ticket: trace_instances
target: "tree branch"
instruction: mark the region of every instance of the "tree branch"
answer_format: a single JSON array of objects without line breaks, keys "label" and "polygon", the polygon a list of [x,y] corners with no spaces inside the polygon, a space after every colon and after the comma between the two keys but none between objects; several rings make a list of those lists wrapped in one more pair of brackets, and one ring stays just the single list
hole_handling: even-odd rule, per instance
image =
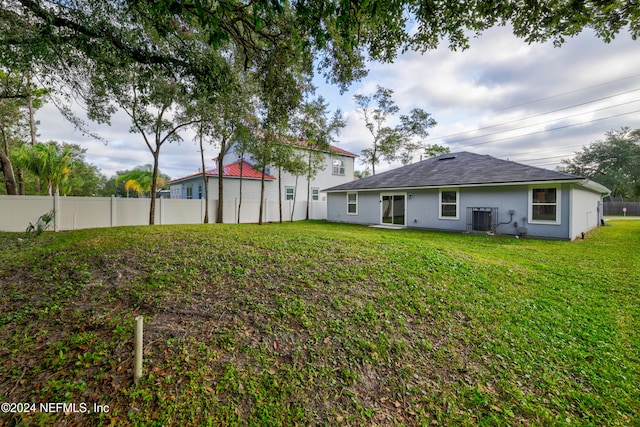
[{"label": "tree branch", "polygon": [[119,37],[117,29],[110,25],[102,24],[92,28],[69,19],[56,15],[40,6],[39,3],[33,0],[19,0],[22,5],[37,17],[49,25],[59,28],[66,28],[92,39],[106,40],[117,50],[126,54],[135,61],[144,64],[166,64],[167,62],[184,67],[191,68],[190,64],[173,56],[156,54],[140,48],[140,44],[134,45]]}]

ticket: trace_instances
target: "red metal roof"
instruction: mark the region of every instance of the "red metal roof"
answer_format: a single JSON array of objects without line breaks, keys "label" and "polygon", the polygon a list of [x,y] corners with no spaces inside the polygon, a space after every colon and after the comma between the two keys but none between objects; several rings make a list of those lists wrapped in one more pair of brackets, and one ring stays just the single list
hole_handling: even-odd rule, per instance
[{"label": "red metal roof", "polygon": [[[249,163],[245,161],[242,161],[242,179],[261,179],[262,175],[261,171],[257,170]],[[224,166],[223,176],[230,178],[240,178],[240,161],[233,163]],[[187,179],[202,176],[201,172],[168,181],[172,183]],[[218,177],[218,168],[210,169],[205,172],[207,176],[214,177]],[[265,174],[265,180],[275,180],[275,177]]]},{"label": "red metal roof", "polygon": [[[262,172],[256,169],[249,163],[245,161],[237,162],[230,164],[224,166],[223,176],[228,177],[235,177],[240,178],[240,165],[242,162],[242,178],[261,179],[262,175]],[[275,180],[275,177],[265,174],[265,179],[270,180]],[[211,170],[213,175],[218,175],[218,168]]]},{"label": "red metal roof", "polygon": [[331,150],[339,154],[341,154],[350,157],[357,157],[359,156],[355,154],[340,148],[332,145],[329,146],[330,150]]}]

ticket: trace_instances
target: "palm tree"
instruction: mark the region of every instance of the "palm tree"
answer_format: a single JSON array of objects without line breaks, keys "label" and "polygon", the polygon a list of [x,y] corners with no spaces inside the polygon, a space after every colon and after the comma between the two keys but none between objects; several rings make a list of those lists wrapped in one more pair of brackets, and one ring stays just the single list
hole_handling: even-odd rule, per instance
[{"label": "palm tree", "polygon": [[[124,181],[125,183],[125,190],[127,190],[127,198],[130,190],[135,191],[141,197],[146,194],[150,193],[152,185],[153,175],[153,166],[149,164],[143,166],[139,166],[128,172],[120,176],[116,179],[116,183]],[[166,184],[165,180],[159,175],[156,180],[156,187],[159,188]]]},{"label": "palm tree", "polygon": [[60,191],[60,186],[63,181],[69,177],[74,156],[73,147],[66,144],[59,145],[56,141],[51,141],[47,143],[38,143],[34,145],[25,145],[21,146],[17,153],[17,161],[21,167],[31,172],[43,181],[47,181],[48,195],[53,195],[54,188],[57,195]]}]

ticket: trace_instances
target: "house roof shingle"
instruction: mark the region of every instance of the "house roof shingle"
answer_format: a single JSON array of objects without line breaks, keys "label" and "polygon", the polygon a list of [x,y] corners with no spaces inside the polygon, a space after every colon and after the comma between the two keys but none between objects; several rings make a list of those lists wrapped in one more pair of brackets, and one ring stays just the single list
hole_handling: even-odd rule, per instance
[{"label": "house roof shingle", "polygon": [[[354,158],[358,157],[358,155],[338,147],[333,145],[329,144],[326,151],[324,150],[319,150],[330,154],[333,153],[341,155],[348,157],[352,157]],[[308,149],[309,147],[308,141],[301,139],[298,140],[293,143],[301,148]],[[312,150],[317,150],[319,149],[311,147]]]},{"label": "house roof shingle", "polygon": [[419,162],[347,183],[324,190],[328,192],[352,190],[388,189],[431,187],[497,184],[508,183],[581,180],[585,178],[570,174],[526,165],[489,156],[466,152],[457,152],[426,159]]}]

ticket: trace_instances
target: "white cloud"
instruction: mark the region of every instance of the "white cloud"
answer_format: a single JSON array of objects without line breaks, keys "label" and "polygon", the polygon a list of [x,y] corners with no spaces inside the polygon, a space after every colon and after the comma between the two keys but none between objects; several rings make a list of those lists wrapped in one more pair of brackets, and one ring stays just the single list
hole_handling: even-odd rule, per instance
[{"label": "white cloud", "polygon": [[[402,55],[392,64],[374,64],[367,80],[353,87],[349,93],[340,96],[328,89],[327,99],[347,112],[356,108],[351,99],[354,93],[372,93],[378,84],[394,90],[396,103],[405,111],[419,106],[432,113],[438,124],[431,132],[430,143],[450,144],[452,150],[467,150],[498,156],[515,153],[529,153],[516,156],[519,160],[554,168],[563,156],[570,156],[582,146],[603,137],[606,131],[623,126],[640,127],[639,115],[630,114],[604,119],[638,109],[638,104],[630,104],[613,108],[602,109],[638,99],[637,93],[612,96],[640,87],[640,75],[634,75],[640,56],[633,41],[623,35],[608,45],[587,32],[570,40],[559,49],[549,43],[529,45],[511,35],[508,28],[492,28],[479,38],[472,40],[471,48],[463,52],[454,52],[441,48],[421,55],[413,52]],[[343,136],[344,144],[352,148],[366,146],[371,138],[358,116],[349,115],[350,119],[356,121]],[[568,108],[581,103],[588,103],[582,107]],[[467,139],[491,133],[496,135]],[[590,102],[604,97],[611,98],[596,102]]]}]

